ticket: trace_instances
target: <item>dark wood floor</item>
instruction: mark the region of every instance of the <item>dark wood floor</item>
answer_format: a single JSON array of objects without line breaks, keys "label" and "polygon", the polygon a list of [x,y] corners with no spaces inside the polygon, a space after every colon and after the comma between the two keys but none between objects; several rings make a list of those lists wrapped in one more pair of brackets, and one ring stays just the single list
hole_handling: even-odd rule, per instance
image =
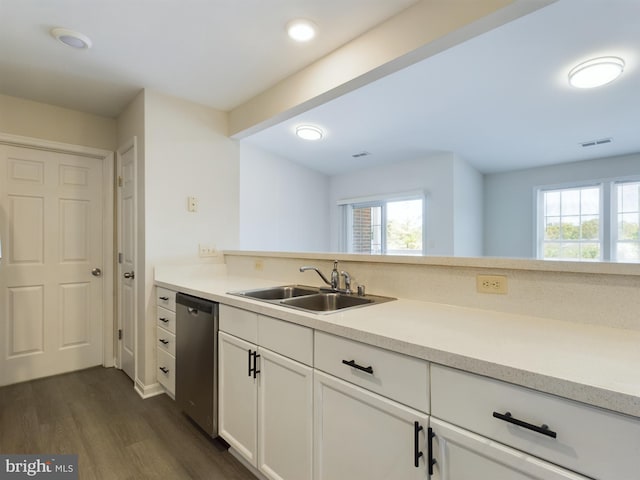
[{"label": "dark wood floor", "polygon": [[174,403],[166,394],[143,400],[134,391],[132,381],[120,370],[98,367],[90,369],[0,388],[0,454],[79,454],[79,478],[83,480],[98,479],[128,480],[133,479],[185,479],[256,480],[227,450],[221,441],[211,440],[177,409]]}]

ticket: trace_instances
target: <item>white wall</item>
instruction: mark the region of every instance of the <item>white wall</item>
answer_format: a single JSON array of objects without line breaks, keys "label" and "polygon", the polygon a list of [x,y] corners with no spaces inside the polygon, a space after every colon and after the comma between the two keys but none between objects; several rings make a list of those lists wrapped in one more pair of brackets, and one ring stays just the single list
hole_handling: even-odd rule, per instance
[{"label": "white wall", "polygon": [[456,157],[453,163],[454,203],[453,207],[454,217],[454,256],[474,257],[483,256],[483,230],[484,226],[483,219],[483,175],[465,161]]},{"label": "white wall", "polygon": [[448,152],[423,159],[384,165],[331,177],[330,190],[331,251],[340,251],[341,221],[341,212],[336,203],[341,199],[422,190],[427,193],[427,238],[426,253],[432,255],[454,255],[454,201],[453,197],[454,185],[453,166],[454,156]]},{"label": "white wall", "polygon": [[534,188],[538,186],[559,184],[576,181],[613,178],[619,176],[640,175],[640,154],[634,154],[558,165],[504,173],[485,175],[484,182],[484,213],[485,221],[484,254],[488,256],[523,258],[535,258],[535,227]]},{"label": "white wall", "polygon": [[20,98],[0,94],[0,132],[72,144],[111,150],[116,150],[116,119],[86,113]]},{"label": "white wall", "polygon": [[[221,249],[238,248],[239,152],[237,143],[227,137],[227,114],[211,108],[151,91],[146,91],[145,107],[146,153],[145,163],[146,243],[147,263],[151,265],[166,260],[184,259],[198,261],[198,243],[206,243]],[[187,199],[190,195],[198,199],[198,210],[194,213],[187,211]]]},{"label": "white wall", "polygon": [[330,240],[328,188],[328,177],[322,174],[266,152],[242,142],[240,148],[240,248],[246,250],[291,251],[308,251],[321,252],[329,250]]}]

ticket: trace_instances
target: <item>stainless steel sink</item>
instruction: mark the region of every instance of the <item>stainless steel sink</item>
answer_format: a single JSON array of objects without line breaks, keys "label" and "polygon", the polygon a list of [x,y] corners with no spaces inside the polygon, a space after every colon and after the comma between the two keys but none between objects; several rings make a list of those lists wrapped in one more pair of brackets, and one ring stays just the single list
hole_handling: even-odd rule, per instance
[{"label": "stainless steel sink", "polygon": [[373,295],[357,296],[359,295],[330,291],[325,291],[316,287],[293,285],[288,285],[241,291],[229,292],[231,294],[280,305],[314,313],[326,314],[353,308],[382,303],[394,300],[396,298]]},{"label": "stainless steel sink", "polygon": [[338,293],[320,293],[318,294],[285,300],[279,303],[288,306],[318,312],[326,312],[370,304],[374,303],[374,299]]},{"label": "stainless steel sink", "polygon": [[238,292],[229,292],[233,294],[261,300],[279,300],[308,295],[318,294],[319,290],[318,288],[305,286],[293,285],[286,286],[280,286],[257,289]]}]

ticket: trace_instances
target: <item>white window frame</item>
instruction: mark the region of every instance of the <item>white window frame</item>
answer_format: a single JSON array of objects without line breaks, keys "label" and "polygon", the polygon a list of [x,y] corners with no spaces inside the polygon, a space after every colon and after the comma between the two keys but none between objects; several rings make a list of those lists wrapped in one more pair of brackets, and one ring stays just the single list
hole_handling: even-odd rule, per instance
[{"label": "white window frame", "polygon": [[[533,190],[534,204],[533,218],[535,223],[534,230],[536,237],[534,248],[533,257],[543,260],[545,226],[544,225],[544,214],[543,193],[547,191],[584,188],[600,186],[600,231],[599,240],[601,247],[601,255],[598,261],[605,262],[609,261],[616,262],[617,230],[617,208],[616,185],[621,183],[634,182],[640,182],[640,176],[635,175],[631,176],[625,176],[595,179],[576,182],[571,182],[556,184],[535,186]],[[558,261],[585,261],[583,260],[565,260]],[[555,261],[551,259],[546,260]]]},{"label": "white window frame", "polygon": [[[427,194],[423,191],[415,191],[376,195],[341,199],[336,202],[342,212],[340,243],[341,252],[353,253],[353,209],[372,206],[381,206],[389,202],[415,200],[422,200],[422,251],[417,255],[425,255],[427,242],[426,201]],[[387,255],[386,248],[386,228],[382,228],[382,236],[381,255]],[[382,207],[381,224],[386,227],[386,208]]]}]

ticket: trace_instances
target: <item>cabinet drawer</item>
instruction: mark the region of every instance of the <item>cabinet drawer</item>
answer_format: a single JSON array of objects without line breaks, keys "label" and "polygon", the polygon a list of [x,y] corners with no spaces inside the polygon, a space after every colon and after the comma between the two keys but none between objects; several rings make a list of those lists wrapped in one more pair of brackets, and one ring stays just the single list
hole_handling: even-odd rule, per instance
[{"label": "cabinet drawer", "polygon": [[158,341],[157,346],[159,350],[165,351],[171,355],[175,357],[175,335],[167,330],[161,327],[157,327],[157,339]]},{"label": "cabinet drawer", "polygon": [[[608,479],[615,480],[637,478],[637,459],[640,455],[640,420],[522,387],[437,365],[431,365],[431,389],[432,415],[448,422],[596,479]],[[534,426],[548,425],[548,430],[556,433],[556,438],[508,422],[494,417],[493,412],[503,415],[509,412],[510,418],[520,420]]]},{"label": "cabinet drawer", "polygon": [[258,344],[263,347],[267,348],[289,358],[296,360],[309,366],[313,366],[313,333],[312,329],[270,317],[258,316]]},{"label": "cabinet drawer", "polygon": [[161,287],[156,287],[157,299],[157,305],[163,307],[167,309],[175,312],[175,292]]},{"label": "cabinet drawer", "polygon": [[[429,413],[429,367],[426,361],[347,339],[316,331],[315,336],[314,364],[315,368],[326,372],[424,412]],[[344,362],[354,362],[352,367]],[[360,370],[358,366],[369,371]]]},{"label": "cabinet drawer", "polygon": [[158,366],[157,375],[158,382],[164,386],[171,394],[175,395],[175,358],[168,353],[162,350],[157,350],[157,362]]},{"label": "cabinet drawer", "polygon": [[176,331],[175,324],[175,312],[166,309],[158,306],[157,309],[157,325],[173,333]]},{"label": "cabinet drawer", "polygon": [[258,336],[258,315],[255,313],[226,305],[219,305],[219,329],[252,343],[257,344]]}]

